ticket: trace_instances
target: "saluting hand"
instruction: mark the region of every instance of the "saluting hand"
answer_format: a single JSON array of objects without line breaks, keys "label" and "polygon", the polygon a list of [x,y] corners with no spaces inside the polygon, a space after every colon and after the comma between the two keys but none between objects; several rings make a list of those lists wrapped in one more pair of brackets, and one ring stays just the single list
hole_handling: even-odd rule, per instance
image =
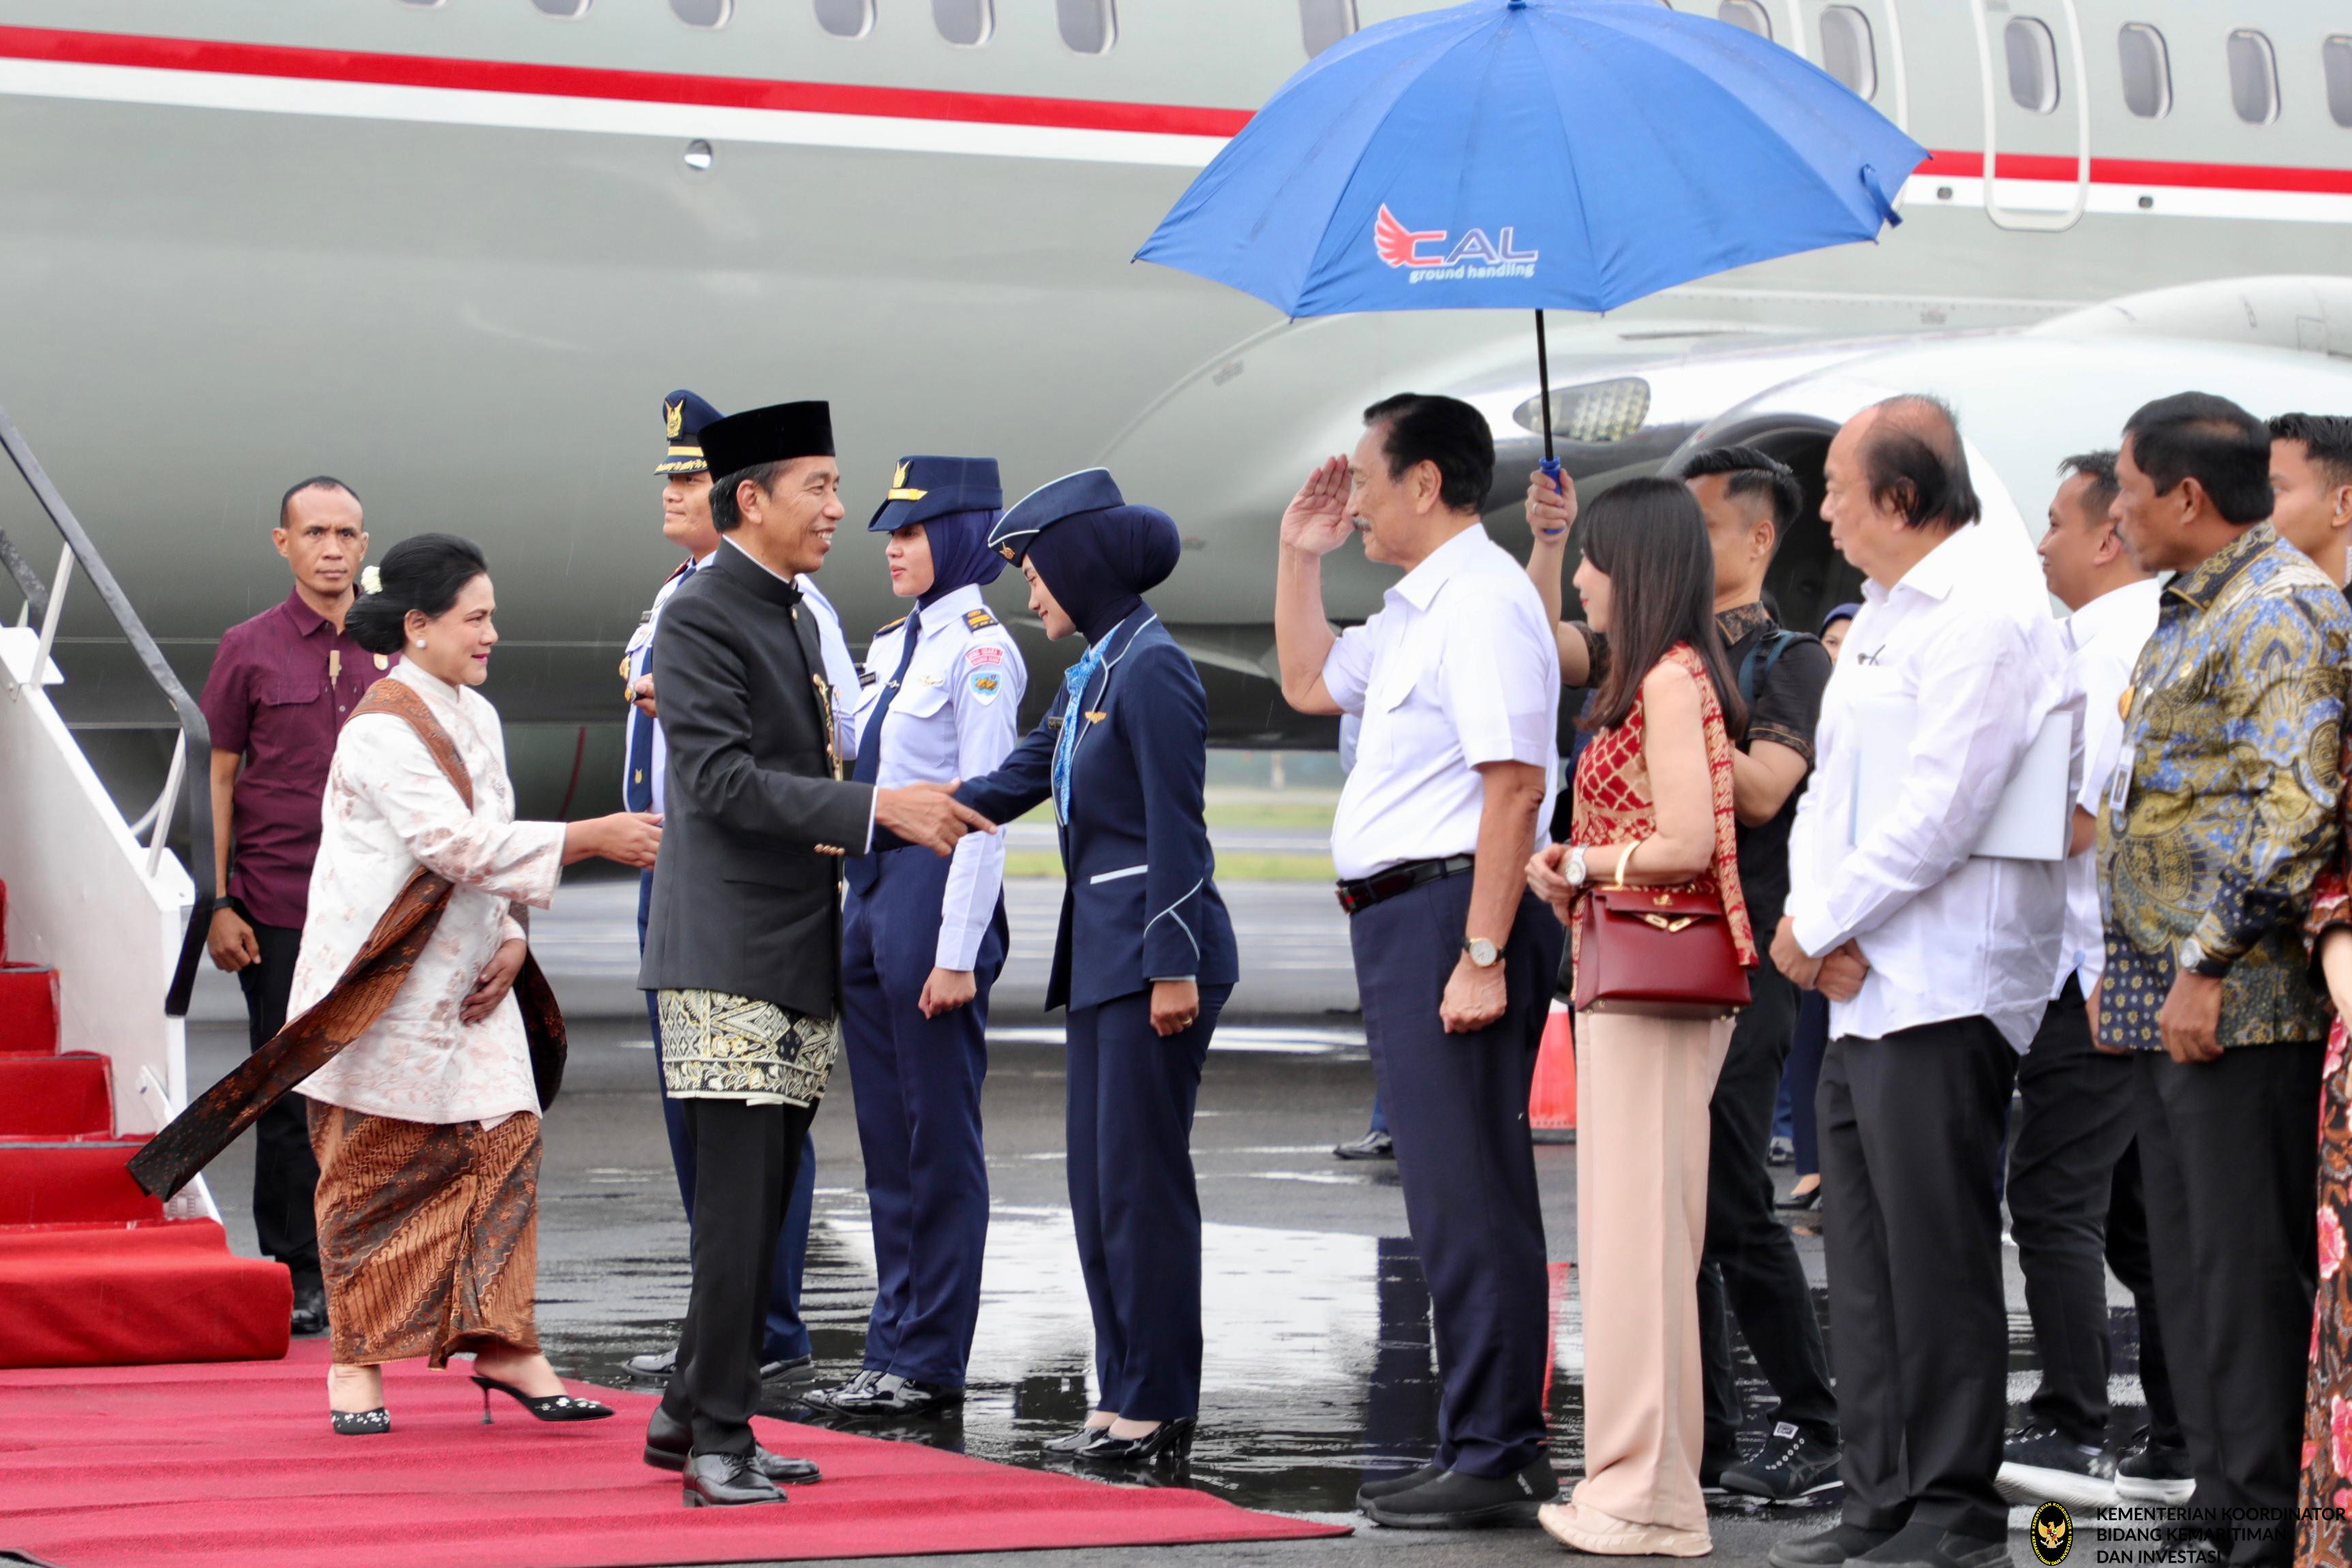
[{"label": "saluting hand", "polygon": [[1539,467],[1531,472],[1526,508],[1528,521],[1538,547],[1563,546],[1579,511],[1574,481],[1563,474],[1557,490],[1553,480]]},{"label": "saluting hand", "polygon": [[959,779],[946,783],[920,783],[896,789],[877,789],[875,793],[875,822],[908,843],[928,846],[941,857],[951,854],[957,842],[967,831],[996,831],[995,824],[952,797],[952,791],[961,784]]},{"label": "saluting hand", "polygon": [[1280,545],[1318,557],[1328,554],[1346,540],[1353,529],[1347,507],[1351,486],[1349,459],[1335,455],[1312,472],[1282,516],[1279,533]]}]

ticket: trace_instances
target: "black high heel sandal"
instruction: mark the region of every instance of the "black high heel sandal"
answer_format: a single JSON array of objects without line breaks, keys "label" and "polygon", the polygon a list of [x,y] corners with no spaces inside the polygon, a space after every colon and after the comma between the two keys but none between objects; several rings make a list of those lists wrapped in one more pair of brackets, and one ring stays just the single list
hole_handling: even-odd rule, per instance
[{"label": "black high heel sandal", "polygon": [[1167,1421],[1142,1437],[1129,1438],[1111,1437],[1106,1428],[1103,1439],[1076,1451],[1075,1458],[1091,1463],[1146,1465],[1164,1463],[1181,1464],[1188,1456],[1195,1433],[1197,1418],[1189,1416]]},{"label": "black high heel sandal", "polygon": [[470,1379],[483,1390],[483,1425],[492,1424],[489,1394],[493,1390],[506,1394],[526,1408],[538,1420],[549,1422],[565,1422],[601,1419],[616,1414],[612,1408],[599,1403],[565,1395],[532,1396],[504,1382],[477,1374]]},{"label": "black high heel sandal", "polygon": [[331,1411],[332,1430],[335,1434],[347,1436],[388,1434],[391,1429],[388,1412],[384,1407],[380,1406],[361,1412]]}]

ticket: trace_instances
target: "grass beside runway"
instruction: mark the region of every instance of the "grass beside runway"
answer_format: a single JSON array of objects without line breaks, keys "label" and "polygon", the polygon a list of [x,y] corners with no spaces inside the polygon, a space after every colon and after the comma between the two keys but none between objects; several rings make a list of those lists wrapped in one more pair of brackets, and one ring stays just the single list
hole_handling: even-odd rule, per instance
[{"label": "grass beside runway", "polygon": [[[1328,837],[1339,797],[1334,790],[1276,790],[1211,786],[1205,792],[1204,817],[1210,829],[1275,829]],[[1336,875],[1328,853],[1224,848],[1217,852],[1214,875],[1222,882],[1253,881],[1331,883]],[[1058,853],[1049,849],[1017,848],[1007,852],[1006,876],[1059,878],[1065,873]],[[1055,818],[1048,801],[1018,820],[1024,824],[1051,828]]]}]

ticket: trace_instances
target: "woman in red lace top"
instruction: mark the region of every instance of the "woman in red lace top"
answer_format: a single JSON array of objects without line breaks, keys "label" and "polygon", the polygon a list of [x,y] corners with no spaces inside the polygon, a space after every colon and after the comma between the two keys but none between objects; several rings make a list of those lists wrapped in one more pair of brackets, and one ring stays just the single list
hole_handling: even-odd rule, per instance
[{"label": "woman in red lace top", "polygon": [[[1704,1235],[1710,1098],[1729,1043],[1733,1019],[1679,1019],[1612,1012],[1578,1018],[1578,1262],[1585,1340],[1586,1474],[1569,1502],[1548,1505],[1538,1516],[1556,1539],[1591,1553],[1699,1556],[1712,1548],[1699,1480],[1703,1420],[1696,1280]],[[1591,887],[1615,883],[1693,890],[1720,898],[1741,964],[1753,968],[1759,958],[1737,873],[1731,756],[1746,717],[1713,616],[1714,560],[1699,507],[1681,482],[1644,478],[1615,486],[1584,510],[1581,564],[1573,578],[1591,626],[1607,632],[1610,659],[1583,723],[1595,732],[1576,769],[1570,843],[1544,849],[1529,865],[1529,883],[1574,931],[1573,901]]]}]

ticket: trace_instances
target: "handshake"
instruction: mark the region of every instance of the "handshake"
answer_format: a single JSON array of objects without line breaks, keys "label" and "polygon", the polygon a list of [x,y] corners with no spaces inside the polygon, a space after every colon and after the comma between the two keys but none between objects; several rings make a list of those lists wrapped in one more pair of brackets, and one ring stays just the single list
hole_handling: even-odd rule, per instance
[{"label": "handshake", "polygon": [[877,788],[875,793],[875,822],[877,829],[887,831],[908,844],[927,847],[941,857],[950,854],[958,841],[969,831],[995,832],[997,825],[952,798],[952,793],[962,782],[959,779],[943,783],[920,783],[899,788]]}]

